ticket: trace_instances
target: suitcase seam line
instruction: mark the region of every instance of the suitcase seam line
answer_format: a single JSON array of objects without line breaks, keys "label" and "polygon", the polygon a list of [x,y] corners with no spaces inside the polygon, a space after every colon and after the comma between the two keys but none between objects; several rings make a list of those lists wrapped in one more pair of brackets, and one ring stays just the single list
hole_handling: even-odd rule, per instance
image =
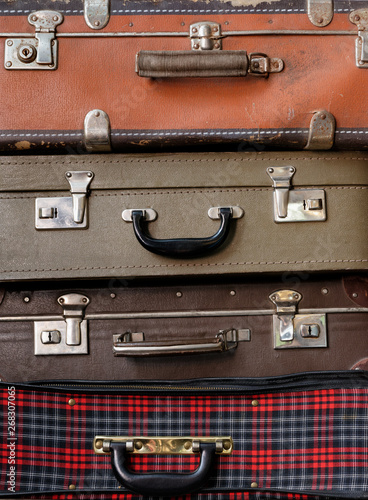
[{"label": "suitcase seam line", "polygon": [[142,266],[112,266],[84,267],[65,268],[53,269],[16,270],[8,270],[2,271],[2,273],[23,272],[35,272],[58,271],[67,271],[90,270],[118,269],[135,268],[140,268],[185,267],[206,267],[221,266],[244,265],[263,265],[286,264],[297,264],[320,263],[341,263],[368,262],[368,259],[337,259],[333,260],[315,260],[293,261],[258,262],[247,262],[225,263],[188,264],[163,264]]}]

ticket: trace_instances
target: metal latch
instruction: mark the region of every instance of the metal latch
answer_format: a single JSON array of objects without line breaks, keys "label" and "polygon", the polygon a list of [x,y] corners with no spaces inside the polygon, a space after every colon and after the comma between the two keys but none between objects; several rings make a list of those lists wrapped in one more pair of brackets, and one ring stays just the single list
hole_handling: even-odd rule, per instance
[{"label": "metal latch", "polygon": [[111,145],[110,136],[111,130],[109,117],[107,113],[99,109],[94,109],[87,113],[84,122],[84,141],[85,147],[88,152],[106,152],[111,151]]},{"label": "metal latch", "polygon": [[293,222],[316,221],[322,221],[326,220],[326,212],[325,191],[322,189],[292,189],[291,180],[296,170],[294,166],[286,166],[284,167],[271,167],[267,168],[267,172],[273,182],[274,192],[274,218],[275,222]]},{"label": "metal latch", "polygon": [[367,68],[368,66],[368,9],[359,9],[350,13],[349,20],[358,27],[358,37],[355,44],[356,51],[356,66],[359,68]]},{"label": "metal latch", "polygon": [[292,290],[279,290],[272,293],[268,298],[276,305],[276,313],[273,318],[274,349],[293,348],[322,347],[327,347],[326,314],[297,314],[297,309],[302,296],[299,292]]},{"label": "metal latch", "polygon": [[320,27],[324,27],[328,25],[332,21],[334,14],[334,0],[307,0],[307,7],[308,17],[311,23],[316,26]]},{"label": "metal latch", "polygon": [[197,436],[193,437],[185,436],[166,437],[136,436],[95,436],[93,443],[93,449],[96,454],[109,454],[111,450],[111,442],[121,443],[125,443],[127,452],[138,454],[166,454],[170,455],[175,454],[184,454],[186,455],[200,452],[200,443],[214,443],[216,448],[216,454],[229,455],[233,452],[233,441],[230,436],[202,437]]},{"label": "metal latch", "polygon": [[93,172],[89,171],[70,171],[64,174],[70,185],[71,197],[36,198],[35,219],[35,227],[40,230],[61,229],[82,229],[87,227],[88,222],[86,201],[89,190],[89,186],[94,176]]},{"label": "metal latch", "polygon": [[221,27],[219,23],[213,22],[199,22],[191,25],[190,30],[191,46],[193,50],[221,50],[222,46],[221,37]]},{"label": "metal latch", "polygon": [[89,298],[83,295],[74,293],[62,295],[57,300],[62,307],[64,320],[56,321],[35,321],[34,326],[34,339],[35,355],[51,355],[74,354],[88,354],[88,345],[87,322],[84,318],[84,310],[90,302]]},{"label": "metal latch", "polygon": [[84,15],[85,21],[88,26],[93,29],[101,29],[105,27],[108,23],[110,18],[110,0],[84,0]]},{"label": "metal latch", "polygon": [[43,11],[32,12],[28,17],[28,22],[35,27],[35,38],[12,38],[6,39],[5,46],[5,68],[9,70],[16,69],[30,69],[53,70],[57,68],[57,41],[55,35],[57,26],[63,22],[63,16],[60,12],[49,10],[41,10]]}]

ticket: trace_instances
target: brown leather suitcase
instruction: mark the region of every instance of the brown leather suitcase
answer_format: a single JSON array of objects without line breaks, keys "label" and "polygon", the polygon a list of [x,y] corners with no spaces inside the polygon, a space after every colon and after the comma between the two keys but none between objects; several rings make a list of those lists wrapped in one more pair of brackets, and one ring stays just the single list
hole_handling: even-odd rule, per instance
[{"label": "brown leather suitcase", "polygon": [[10,283],[3,287],[0,309],[1,378],[10,382],[44,379],[86,379],[93,380],[176,379],[206,377],[264,377],[311,371],[368,369],[368,276],[315,276],[304,273],[286,273],[279,278],[220,281],[183,281],[171,283],[159,281],[144,283],[116,279],[109,282],[51,283]]},{"label": "brown leather suitcase", "polygon": [[65,149],[70,152],[118,150],[235,142],[262,148],[328,149],[332,147],[361,149],[368,147],[368,122],[364,104],[368,97],[368,10],[366,1],[331,0],[209,1],[147,0],[84,0],[83,4],[78,0],[0,0],[1,59],[5,62],[0,72],[1,151]]}]

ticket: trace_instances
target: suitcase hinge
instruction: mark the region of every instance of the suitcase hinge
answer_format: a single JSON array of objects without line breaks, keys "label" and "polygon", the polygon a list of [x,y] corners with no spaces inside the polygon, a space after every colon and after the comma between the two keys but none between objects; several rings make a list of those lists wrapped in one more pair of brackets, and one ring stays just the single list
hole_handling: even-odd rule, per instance
[{"label": "suitcase hinge", "polygon": [[5,46],[5,68],[9,70],[18,69],[30,69],[53,70],[57,68],[57,41],[55,36],[56,32],[56,27],[63,22],[63,16],[60,12],[49,10],[33,12],[28,16],[28,22],[35,27],[35,38],[12,38],[6,39]]},{"label": "suitcase hinge", "polygon": [[110,18],[110,0],[84,0],[84,15],[85,21],[88,26],[93,29],[101,29],[105,27],[108,23]]},{"label": "suitcase hinge", "polygon": [[356,66],[359,68],[368,68],[368,9],[360,9],[351,12],[349,16],[349,21],[358,26],[358,37],[355,44],[356,62]]},{"label": "suitcase hinge", "polygon": [[51,355],[74,354],[88,354],[88,343],[87,322],[84,318],[84,310],[90,302],[89,298],[83,295],[74,293],[70,293],[62,296],[57,299],[58,302],[63,309],[63,314],[64,320],[56,321],[35,321],[34,326],[34,335],[35,355]]},{"label": "suitcase hinge", "polygon": [[274,222],[293,222],[322,221],[326,220],[326,212],[325,191],[322,189],[292,189],[291,180],[297,168],[290,166],[283,167],[271,167],[267,168],[267,172],[273,182],[274,192],[273,196],[274,200]]},{"label": "suitcase hinge", "polygon": [[293,348],[322,347],[327,347],[326,318],[326,314],[297,314],[297,308],[302,296],[299,292],[292,290],[279,290],[272,293],[268,298],[276,305],[276,313],[273,317],[273,325],[274,349]]},{"label": "suitcase hinge", "polygon": [[334,0],[307,0],[307,7],[308,17],[311,23],[316,26],[320,27],[324,27],[328,25],[332,21],[334,14]]},{"label": "suitcase hinge", "polygon": [[94,176],[93,172],[89,171],[70,171],[65,174],[70,186],[71,197],[36,198],[35,226],[37,230],[54,229],[82,229],[87,227],[88,220],[87,215],[87,206],[86,201],[89,191],[89,186]]}]

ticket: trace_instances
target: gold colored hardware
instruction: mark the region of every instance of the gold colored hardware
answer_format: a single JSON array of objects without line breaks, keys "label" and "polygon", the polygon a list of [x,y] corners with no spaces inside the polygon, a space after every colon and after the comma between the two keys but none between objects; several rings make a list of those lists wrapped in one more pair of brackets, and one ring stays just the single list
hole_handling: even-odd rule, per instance
[{"label": "gold colored hardware", "polygon": [[72,484],[69,485],[69,490],[75,490],[76,489],[76,485]]},{"label": "gold colored hardware", "polygon": [[109,454],[111,443],[114,442],[126,443],[127,451],[136,454],[192,454],[200,451],[200,443],[215,443],[216,447],[216,453],[224,455],[228,455],[232,453],[233,449],[233,442],[231,436],[219,437],[154,437],[146,436],[142,437],[108,436],[96,436],[93,442],[93,446],[95,454]]},{"label": "gold colored hardware", "polygon": [[256,407],[259,406],[259,402],[257,400],[253,400],[252,402],[252,406]]},{"label": "gold colored hardware", "polygon": [[252,482],[251,484],[251,488],[257,488],[258,487],[258,483],[256,482]]},{"label": "gold colored hardware", "polygon": [[69,399],[68,403],[70,406],[74,406],[76,403],[77,402],[73,399]]}]

